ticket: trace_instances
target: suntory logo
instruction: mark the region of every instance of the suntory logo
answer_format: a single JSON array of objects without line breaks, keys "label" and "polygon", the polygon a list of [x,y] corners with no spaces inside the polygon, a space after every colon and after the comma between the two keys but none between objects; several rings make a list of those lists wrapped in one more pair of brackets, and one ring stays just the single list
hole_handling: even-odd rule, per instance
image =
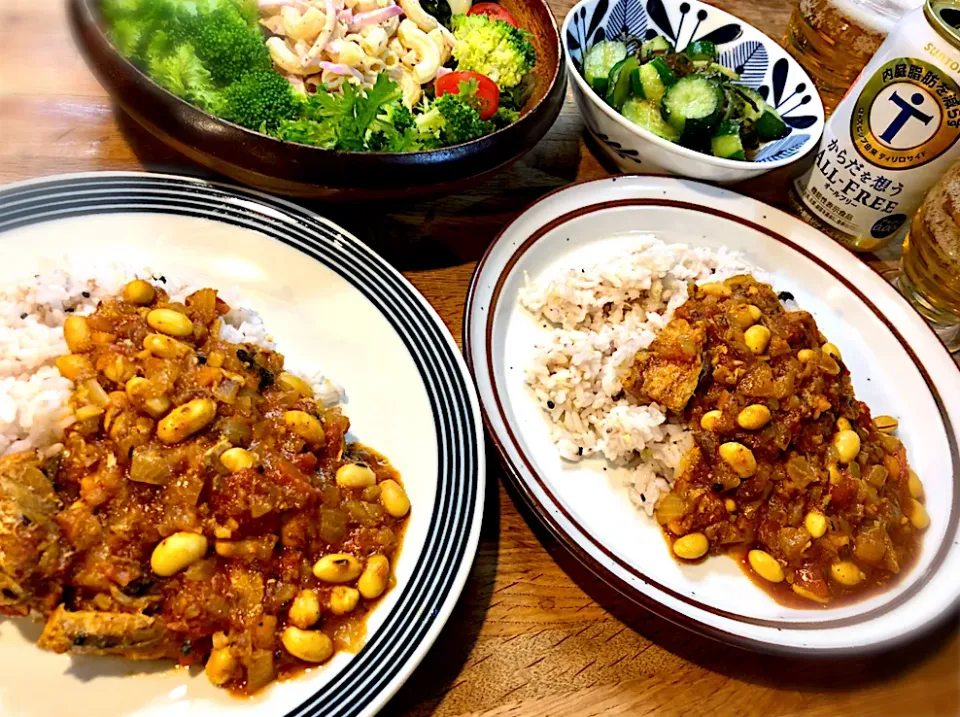
[{"label": "suntory logo", "polygon": [[950,148],[960,136],[960,90],[952,77],[933,65],[913,58],[896,58],[883,65],[864,86],[852,112],[851,131],[854,145],[861,156],[875,166],[890,169],[912,169],[934,160]]}]

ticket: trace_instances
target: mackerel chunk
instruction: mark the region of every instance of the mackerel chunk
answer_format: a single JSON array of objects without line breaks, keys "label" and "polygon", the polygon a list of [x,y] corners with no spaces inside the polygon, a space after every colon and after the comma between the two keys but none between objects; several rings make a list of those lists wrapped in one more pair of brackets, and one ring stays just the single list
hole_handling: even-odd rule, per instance
[{"label": "mackerel chunk", "polygon": [[39,647],[59,653],[98,655],[116,655],[135,660],[147,660],[177,657],[180,643],[175,643],[169,639],[162,619],[141,614],[91,611],[68,611],[60,604],[47,621],[38,643]]},{"label": "mackerel chunk", "polygon": [[704,365],[703,357],[707,331],[701,322],[691,323],[684,319],[673,319],[662,331],[646,351],[638,352],[633,365],[623,383],[625,390],[642,403],[655,402],[676,413],[682,412],[694,394],[700,379]]},{"label": "mackerel chunk", "polygon": [[65,567],[67,555],[60,542],[60,529],[53,519],[62,506],[51,481],[41,468],[51,470],[48,464],[42,464],[35,453],[20,453],[0,458],[0,614],[26,616],[41,619],[48,615],[60,598],[62,590],[58,580]]}]

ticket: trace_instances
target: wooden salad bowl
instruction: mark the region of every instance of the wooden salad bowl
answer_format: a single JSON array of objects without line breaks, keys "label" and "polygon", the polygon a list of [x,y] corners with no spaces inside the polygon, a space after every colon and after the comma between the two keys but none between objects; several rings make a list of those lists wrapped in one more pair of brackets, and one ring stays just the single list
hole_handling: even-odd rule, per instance
[{"label": "wooden salad bowl", "polygon": [[566,92],[559,28],[546,0],[503,0],[502,4],[516,16],[521,26],[529,30],[538,55],[535,89],[516,123],[472,142],[437,150],[401,154],[344,152],[286,142],[247,129],[211,115],[166,91],[115,50],[105,34],[98,0],[69,0],[70,21],[82,53],[103,86],[119,106],[154,136],[196,162],[237,181],[268,192],[298,197],[343,200],[413,197],[449,193],[481,181],[520,158],[544,136],[559,115]]}]

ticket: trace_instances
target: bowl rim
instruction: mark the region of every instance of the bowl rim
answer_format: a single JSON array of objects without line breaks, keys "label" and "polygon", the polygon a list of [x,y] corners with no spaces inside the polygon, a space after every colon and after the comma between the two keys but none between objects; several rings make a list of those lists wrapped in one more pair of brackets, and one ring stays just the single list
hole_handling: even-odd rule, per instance
[{"label": "bowl rim", "polygon": [[532,0],[546,9],[556,46],[558,59],[546,88],[540,99],[514,122],[498,129],[491,133],[467,142],[434,149],[411,152],[397,152],[347,151],[331,149],[280,139],[268,134],[253,130],[210,113],[174,94],[161,85],[119,51],[104,30],[100,7],[102,0],[70,0],[83,18],[83,22],[97,34],[98,38],[117,61],[145,80],[153,91],[175,103],[200,113],[216,122],[224,124],[248,136],[274,143],[279,148],[291,146],[323,153],[331,158],[344,158],[360,156],[375,158],[380,157],[405,158],[404,162],[418,163],[419,158],[433,157],[439,153],[466,149],[505,134],[535,114],[540,107],[547,101],[560,79],[565,63],[566,46],[555,14],[548,0]]},{"label": "bowl rim", "polygon": [[[568,75],[589,100],[622,128],[640,138],[688,159],[700,161],[718,168],[743,170],[748,167],[754,166],[761,169],[760,174],[794,163],[810,152],[821,140],[826,124],[825,109],[818,89],[807,71],[784,50],[785,59],[798,69],[812,89],[816,102],[815,108],[819,108],[818,117],[819,131],[811,134],[805,148],[789,157],[761,163],[753,161],[727,159],[705,154],[659,137],[653,133],[631,122],[611,107],[588,85],[575,65],[567,44],[568,27],[578,10],[598,0],[579,0],[566,14],[561,29],[561,41]],[[695,0],[684,0],[692,4],[705,7],[727,19],[733,20],[749,28],[778,48],[783,49],[775,40],[748,22],[718,7]],[[629,0],[612,0],[615,3]],[[674,0],[664,0],[668,3]]]}]

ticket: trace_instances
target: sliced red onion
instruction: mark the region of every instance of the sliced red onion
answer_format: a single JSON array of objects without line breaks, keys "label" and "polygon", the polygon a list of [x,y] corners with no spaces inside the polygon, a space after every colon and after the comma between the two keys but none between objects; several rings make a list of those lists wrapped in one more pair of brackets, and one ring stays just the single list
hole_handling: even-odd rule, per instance
[{"label": "sliced red onion", "polygon": [[436,80],[454,71],[444,66],[440,66],[437,71],[436,76]]},{"label": "sliced red onion", "polygon": [[303,78],[285,72],[284,76],[295,90],[302,94],[306,94],[306,89]]},{"label": "sliced red onion", "polygon": [[361,83],[363,82],[363,75],[357,70],[341,63],[335,63],[324,61],[320,61],[318,65],[320,69],[340,75],[347,75],[351,76]]},{"label": "sliced red onion", "polygon": [[357,31],[368,26],[382,23],[391,18],[404,14],[403,10],[399,5],[394,5],[367,12],[354,15],[348,30]]}]

